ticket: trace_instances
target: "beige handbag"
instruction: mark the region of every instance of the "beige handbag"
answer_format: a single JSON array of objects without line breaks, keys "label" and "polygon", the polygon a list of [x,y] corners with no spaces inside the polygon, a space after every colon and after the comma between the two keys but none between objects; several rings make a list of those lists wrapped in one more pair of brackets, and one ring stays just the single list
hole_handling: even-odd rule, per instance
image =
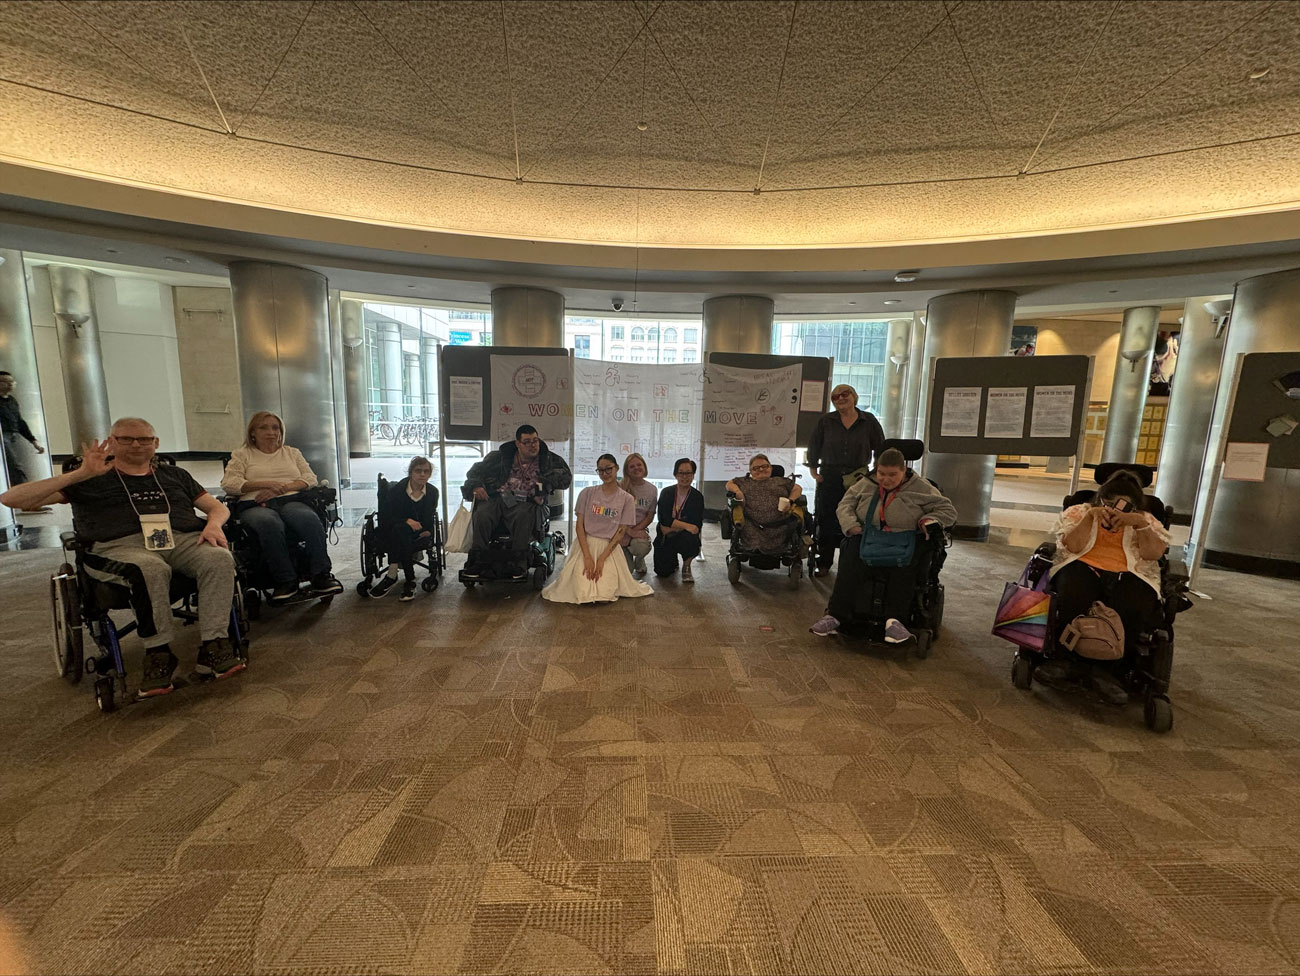
[{"label": "beige handbag", "polygon": [[1078,616],[1063,630],[1060,643],[1068,650],[1088,659],[1105,661],[1121,659],[1124,655],[1125,645],[1125,635],[1122,620],[1116,611],[1097,600],[1086,613]]}]

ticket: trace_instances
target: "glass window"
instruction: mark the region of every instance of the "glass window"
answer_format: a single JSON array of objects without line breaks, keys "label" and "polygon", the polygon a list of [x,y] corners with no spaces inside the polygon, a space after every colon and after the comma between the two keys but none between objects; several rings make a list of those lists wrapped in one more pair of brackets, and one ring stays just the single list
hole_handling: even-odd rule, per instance
[{"label": "glass window", "polygon": [[677,329],[669,327],[664,329],[663,334],[663,341],[666,343],[676,343],[678,340]]},{"label": "glass window", "polygon": [[774,330],[773,353],[787,355],[828,356],[833,358],[832,384],[847,383],[858,391],[860,408],[878,413],[882,407],[885,378],[888,323],[883,321],[812,322],[778,322]]},{"label": "glass window", "polygon": [[687,343],[694,343],[698,341],[698,330],[695,328],[685,328],[683,331],[683,341]]},{"label": "glass window", "polygon": [[662,363],[676,363],[677,359],[676,360],[677,350],[672,348],[662,349],[660,359]]},{"label": "glass window", "polygon": [[631,341],[645,341],[645,330],[640,327],[634,327],[631,331]]},{"label": "glass window", "polygon": [[683,362],[688,363],[693,363],[698,361],[698,355],[697,350],[688,348],[683,351]]},{"label": "glass window", "polygon": [[611,340],[620,341],[624,340],[625,327],[621,325],[610,326],[610,336]]},{"label": "glass window", "polygon": [[579,358],[591,358],[590,336],[576,336],[574,346],[575,356]]},{"label": "glass window", "polygon": [[632,350],[630,362],[639,363],[644,361],[644,354],[642,350],[636,347]]},{"label": "glass window", "polygon": [[647,341],[658,341],[660,332],[659,328],[656,326],[654,327],[650,327],[647,332]]}]

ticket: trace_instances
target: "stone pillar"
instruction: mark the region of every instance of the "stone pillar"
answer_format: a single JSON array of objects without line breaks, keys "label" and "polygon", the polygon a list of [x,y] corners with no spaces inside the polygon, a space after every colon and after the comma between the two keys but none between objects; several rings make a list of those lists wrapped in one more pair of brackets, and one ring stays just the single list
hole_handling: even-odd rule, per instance
[{"label": "stone pillar", "polygon": [[341,334],[343,349],[345,399],[347,414],[347,446],[350,457],[369,457],[371,450],[369,418],[369,392],[370,374],[362,313],[362,302],[350,299],[340,299]]},{"label": "stone pillar", "polygon": [[423,392],[422,415],[431,420],[439,417],[438,394],[438,353],[439,341],[435,335],[424,334],[421,338],[420,347],[420,357]]},{"label": "stone pillar", "polygon": [[910,335],[906,371],[905,407],[900,436],[907,438],[922,438],[924,434],[921,419],[924,409],[923,387],[928,376],[926,368],[925,351],[926,317],[923,312],[914,312]]},{"label": "stone pillar", "polygon": [[[0,249],[0,368],[13,374],[16,386],[13,396],[17,399],[24,419],[42,447],[49,447],[46,431],[23,258],[20,251]],[[52,475],[49,452],[41,456],[24,443],[27,449],[21,461],[29,481],[41,480]]]},{"label": "stone pillar", "polygon": [[[938,296],[928,303],[924,374],[927,399],[931,395],[929,378],[932,361],[939,358],[1004,356],[1008,354],[1016,300],[1015,293],[1007,291],[971,291]],[[925,463],[925,476],[936,483],[956,507],[958,516],[953,531],[955,537],[984,541],[989,534],[989,517],[996,456],[935,453],[928,453]]]},{"label": "stone pillar", "polygon": [[771,354],[774,313],[774,301],[768,297],[745,295],[729,295],[706,299],[703,304],[703,349],[705,353],[724,352]]},{"label": "stone pillar", "polygon": [[1107,424],[1100,461],[1131,462],[1136,460],[1143,413],[1148,392],[1154,348],[1159,328],[1160,307],[1156,306],[1127,308],[1123,314],[1119,346],[1107,416]]},{"label": "stone pillar", "polygon": [[[1266,574],[1295,576],[1300,573],[1300,470],[1268,467],[1262,482],[1220,480],[1210,511],[1205,557],[1206,564]],[[1212,459],[1218,459],[1224,436],[1232,383],[1239,353],[1294,352],[1300,348],[1296,322],[1300,321],[1300,268],[1245,279],[1237,284],[1224,348],[1223,367],[1214,404],[1210,446]],[[1202,496],[1197,501],[1199,524],[1206,482],[1210,479],[1203,478]],[[1260,441],[1268,437],[1261,432]]]},{"label": "stone pillar", "polygon": [[492,318],[493,346],[540,347],[564,348],[565,344],[564,327],[565,296],[555,292],[537,288],[512,286],[495,288],[491,294]]},{"label": "stone pillar", "polygon": [[913,324],[911,319],[889,320],[886,344],[885,381],[883,387],[883,399],[880,419],[886,438],[902,438],[905,391],[909,355],[910,335]]},{"label": "stone pillar", "polygon": [[330,353],[331,385],[335,430],[335,454],[339,470],[339,488],[349,487],[351,483],[347,400],[344,373],[344,350],[342,330],[341,296],[337,290],[330,290],[329,295]]},{"label": "stone pillar", "polygon": [[403,352],[404,377],[403,400],[404,416],[410,418],[418,416],[423,407],[423,391],[421,358],[419,354]]},{"label": "stone pillar", "polygon": [[1189,524],[1201,475],[1222,359],[1226,317],[1216,317],[1204,306],[1217,299],[1210,297],[1187,298],[1179,340],[1178,359],[1171,385],[1167,422],[1162,445],[1155,489],[1164,502],[1173,509],[1174,520],[1181,524]]},{"label": "stone pillar", "polygon": [[327,281],[321,274],[293,266],[238,260],[230,265],[230,272],[244,421],[258,410],[271,410],[284,419],[286,442],[300,450],[321,480],[338,487],[340,475],[337,461],[330,356],[330,331]]},{"label": "stone pillar", "polygon": [[49,273],[71,438],[74,451],[92,439],[101,440],[107,436],[112,423],[102,358],[102,353],[93,299],[93,279],[90,270],[50,264]]},{"label": "stone pillar", "polygon": [[381,404],[382,419],[394,422],[400,421],[403,401],[403,366],[401,344],[401,325],[391,320],[379,323],[377,337],[377,348],[380,359]]}]

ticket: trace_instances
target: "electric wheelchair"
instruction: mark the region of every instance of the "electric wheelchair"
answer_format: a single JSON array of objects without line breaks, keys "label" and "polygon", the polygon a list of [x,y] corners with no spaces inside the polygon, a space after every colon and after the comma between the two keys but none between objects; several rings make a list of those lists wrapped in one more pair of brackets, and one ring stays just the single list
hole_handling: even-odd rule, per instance
[{"label": "electric wheelchair", "polygon": [[[120,626],[112,619],[111,611],[132,610],[129,587],[96,579],[87,574],[82,557],[91,548],[73,532],[60,533],[65,559],[50,579],[54,658],[57,673],[71,684],[79,684],[84,674],[94,675],[93,689],[99,709],[106,713],[114,711],[119,701],[131,703],[137,699],[127,694],[126,670],[120,640],[138,629],[135,618]],[[237,569],[228,632],[232,647],[246,665],[249,652],[249,625],[242,583]],[[170,596],[173,616],[188,625],[197,623],[197,584],[193,578],[174,572],[171,577]],[[63,462],[64,473],[77,469],[81,458],[75,457]],[[166,455],[155,455],[157,464],[176,464],[174,459]],[[90,636],[94,650],[86,654],[85,634]]]},{"label": "electric wheelchair", "polygon": [[[731,541],[726,560],[729,581],[734,585],[740,580],[744,563],[755,569],[769,570],[787,566],[790,588],[797,589],[803,574],[805,556],[809,549],[807,529],[810,523],[806,496],[802,495],[791,502],[790,510],[782,517],[769,523],[760,523],[745,515],[743,502],[728,491],[728,512],[719,520],[722,539]],[[782,549],[774,554],[745,547],[742,542],[743,533],[739,528],[749,521],[761,528],[784,527],[787,533]],[[772,464],[771,477],[784,477],[784,466]]]},{"label": "electric wheelchair", "polygon": [[[534,590],[540,591],[553,571],[557,557],[565,552],[566,540],[563,532],[552,530],[552,523],[564,515],[563,491],[551,491],[546,485],[541,485],[539,494],[547,500],[539,505],[529,499],[520,499],[519,504],[535,505],[538,511],[529,545],[523,553],[524,563],[521,568],[517,555],[511,547],[511,535],[503,522],[496,525],[486,548],[470,552],[466,567],[458,573],[459,581],[469,590],[479,583],[498,582],[522,583],[528,580]],[[462,488],[463,497],[472,502],[471,517],[478,504],[471,493]],[[469,559],[475,561],[471,569]]]},{"label": "electric wheelchair", "polygon": [[[1168,693],[1173,661],[1175,615],[1193,606],[1188,594],[1189,579],[1182,559],[1171,559],[1167,551],[1160,559],[1160,599],[1163,618],[1160,627],[1126,640],[1125,664],[1129,667],[1123,682],[1132,699],[1141,699],[1144,704],[1144,722],[1151,730],[1160,733],[1169,731],[1173,724],[1173,713]],[[1046,659],[1076,659],[1055,641],[1058,625],[1054,599],[1049,605],[1046,638],[1042,653],[1023,647],[1017,648],[1012,665],[1012,679],[1014,686],[1025,691],[1031,688],[1035,669]],[[1025,571],[1025,578],[1031,586],[1039,585],[1050,570],[1057,546],[1056,542],[1044,542],[1037,547]],[[1141,463],[1111,463],[1098,464],[1093,478],[1099,486],[1120,470],[1130,471],[1137,476],[1143,488],[1151,486],[1153,471]],[[1173,511],[1155,495],[1146,492],[1143,496],[1146,510],[1168,529]],[[1090,502],[1096,493],[1096,489],[1085,489],[1064,497],[1061,509]]]},{"label": "electric wheelchair", "polygon": [[[953,539],[948,529],[936,523],[929,525],[928,534],[918,533],[912,564],[907,568],[915,574],[915,585],[908,615],[902,622],[916,639],[910,644],[917,657],[924,660],[940,635],[944,611],[945,591],[940,575]],[[840,631],[846,638],[864,640],[873,644],[884,643],[883,632],[888,614],[884,610],[885,583],[880,569],[869,570],[872,576],[856,596],[853,619],[841,622]],[[881,449],[897,448],[908,463],[908,469],[924,455],[924,442],[914,439],[887,439]],[[848,559],[858,558],[861,536],[846,536],[840,551],[840,567]],[[938,490],[939,486],[933,480],[925,479]]]},{"label": "electric wheelchair", "polygon": [[[375,510],[366,514],[360,540],[360,566],[364,578],[356,586],[357,594],[369,598],[372,585],[387,571],[389,563],[389,548],[388,533],[391,523],[389,512],[391,483],[380,473],[377,485],[377,505]],[[424,569],[428,575],[420,584],[426,593],[432,593],[439,585],[446,566],[445,545],[441,520],[435,514],[432,526],[428,527],[429,537],[423,548],[414,553],[414,565]],[[436,505],[436,490],[431,487],[427,490],[435,492],[434,504]]]},{"label": "electric wheelchair", "polygon": [[[261,545],[256,534],[239,523],[237,512],[239,501],[238,496],[226,496],[220,499],[233,513],[224,528],[244,586],[244,600],[249,619],[259,619],[264,600],[268,605],[285,606],[316,600],[328,605],[335,594],[317,596],[306,590],[281,603],[271,604],[269,597],[275,585],[261,551]],[[332,530],[341,523],[337,507],[337,493],[333,487],[318,485],[293,495],[293,500],[303,502],[316,513],[328,538]],[[305,543],[299,541],[290,543],[290,550],[297,572],[299,585],[311,579],[308,550]]]}]

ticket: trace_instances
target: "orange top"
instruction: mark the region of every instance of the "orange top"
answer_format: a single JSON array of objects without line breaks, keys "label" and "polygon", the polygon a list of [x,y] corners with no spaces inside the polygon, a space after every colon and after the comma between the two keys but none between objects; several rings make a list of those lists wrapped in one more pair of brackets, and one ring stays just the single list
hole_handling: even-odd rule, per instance
[{"label": "orange top", "polygon": [[1114,530],[1107,530],[1098,522],[1096,539],[1092,548],[1079,557],[1080,561],[1105,571],[1117,573],[1128,572],[1127,556],[1123,547],[1124,527]]}]

